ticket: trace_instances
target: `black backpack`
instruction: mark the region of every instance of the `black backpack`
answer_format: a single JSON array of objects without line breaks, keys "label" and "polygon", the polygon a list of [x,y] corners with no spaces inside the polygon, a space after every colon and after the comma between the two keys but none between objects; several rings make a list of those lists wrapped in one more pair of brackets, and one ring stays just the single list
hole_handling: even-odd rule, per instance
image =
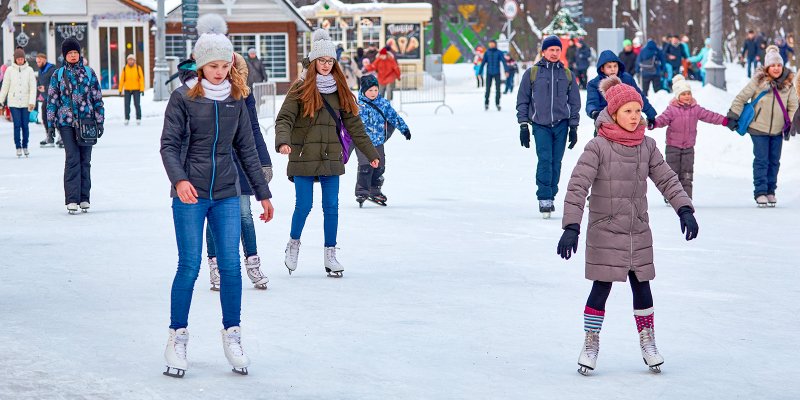
[{"label": "black backpack", "polygon": [[657,58],[655,54],[654,56],[646,60],[642,60],[639,64],[640,71],[644,76],[644,74],[653,75],[657,74]]}]

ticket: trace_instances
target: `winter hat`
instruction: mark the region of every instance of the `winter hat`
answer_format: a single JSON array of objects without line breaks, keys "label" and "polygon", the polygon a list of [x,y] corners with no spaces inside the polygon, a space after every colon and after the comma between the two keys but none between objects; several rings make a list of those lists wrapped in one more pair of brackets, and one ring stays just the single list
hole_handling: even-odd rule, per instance
[{"label": "winter hat", "polygon": [[327,30],[322,29],[318,29],[313,32],[312,39],[311,50],[307,57],[309,61],[313,61],[321,57],[329,57],[335,59],[337,58],[336,51],[336,47],[332,41]]},{"label": "winter hat", "polygon": [[691,87],[687,81],[685,80],[684,76],[680,74],[676,74],[672,80],[672,85],[673,93],[677,99],[682,93],[687,92],[691,92]]},{"label": "winter hat", "polygon": [[624,83],[616,76],[611,76],[602,80],[599,85],[600,90],[607,102],[607,109],[609,114],[613,115],[624,105],[630,102],[636,102],[641,106],[643,106],[643,102],[642,97],[635,88]]},{"label": "winter hat", "polygon": [[68,37],[70,38],[65,39],[61,46],[62,56],[66,57],[67,53],[74,50],[80,53],[81,51],[81,47],[80,42],[73,37]]},{"label": "winter hat", "polygon": [[542,41],[542,44],[541,51],[544,51],[551,47],[558,46],[556,47],[562,48],[562,44],[560,39],[556,36],[552,35],[547,37]]},{"label": "winter hat", "polygon": [[25,59],[26,57],[24,50],[20,48],[16,48],[18,49],[15,49],[13,54],[14,60],[21,58]]},{"label": "winter hat", "polygon": [[379,55],[384,55],[388,54],[388,50],[386,48],[382,48],[379,52]]},{"label": "winter hat", "polygon": [[372,87],[378,87],[379,85],[377,78],[373,75],[363,75],[360,80],[360,92],[363,94]]},{"label": "winter hat", "polygon": [[632,41],[629,39],[625,39],[622,44],[623,44],[623,47],[630,46],[632,46]]},{"label": "winter hat", "polygon": [[133,54],[129,54],[126,58],[126,61],[132,59],[133,59],[135,62],[136,58]]},{"label": "winter hat", "polygon": [[227,24],[223,17],[219,14],[209,13],[210,14],[205,14],[198,18],[196,28],[199,35],[210,33],[224,35],[228,34],[228,29]]},{"label": "winter hat", "polygon": [[233,46],[229,39],[222,34],[212,33],[204,33],[199,38],[195,44],[193,51],[194,56],[198,70],[210,62],[219,60],[229,62],[234,62],[234,53]]},{"label": "winter hat", "polygon": [[766,48],[766,52],[764,65],[768,67],[777,64],[784,65],[783,59],[780,54],[778,47],[774,45],[771,45]]},{"label": "winter hat", "polygon": [[635,45],[641,46],[641,39],[639,37],[635,37],[632,41],[632,44]]}]

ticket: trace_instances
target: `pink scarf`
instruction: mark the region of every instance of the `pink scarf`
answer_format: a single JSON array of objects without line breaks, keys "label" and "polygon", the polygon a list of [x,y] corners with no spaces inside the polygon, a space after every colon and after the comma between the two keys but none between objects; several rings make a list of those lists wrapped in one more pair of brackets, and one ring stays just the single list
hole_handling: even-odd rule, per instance
[{"label": "pink scarf", "polygon": [[604,137],[610,141],[631,147],[639,145],[643,142],[646,126],[642,123],[639,124],[633,132],[629,132],[617,124],[608,122],[601,124],[598,130],[598,135]]}]

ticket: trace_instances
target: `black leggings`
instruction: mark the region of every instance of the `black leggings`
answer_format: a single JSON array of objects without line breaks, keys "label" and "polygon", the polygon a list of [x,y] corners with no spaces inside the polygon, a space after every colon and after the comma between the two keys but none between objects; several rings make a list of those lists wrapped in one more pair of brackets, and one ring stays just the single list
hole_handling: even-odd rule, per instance
[{"label": "black leggings", "polygon": [[[653,300],[651,291],[649,281],[640,282],[633,271],[630,271],[628,275],[633,296],[633,306],[635,310],[647,309],[653,307]],[[604,311],[606,302],[612,287],[612,282],[594,281],[589,297],[586,304],[589,307],[599,311]]]}]

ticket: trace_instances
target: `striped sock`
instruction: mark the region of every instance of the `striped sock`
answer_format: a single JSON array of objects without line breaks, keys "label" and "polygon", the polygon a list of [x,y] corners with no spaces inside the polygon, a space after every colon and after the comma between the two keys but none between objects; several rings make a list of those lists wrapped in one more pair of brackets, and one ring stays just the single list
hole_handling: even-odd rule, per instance
[{"label": "striped sock", "polygon": [[586,332],[593,331],[598,332],[601,330],[604,317],[605,311],[596,310],[586,305],[584,312],[584,329]]},{"label": "striped sock", "polygon": [[649,307],[651,308],[640,310],[634,310],[634,315],[636,322],[638,331],[640,332],[646,328],[653,328],[654,324],[654,312],[653,307]]}]

